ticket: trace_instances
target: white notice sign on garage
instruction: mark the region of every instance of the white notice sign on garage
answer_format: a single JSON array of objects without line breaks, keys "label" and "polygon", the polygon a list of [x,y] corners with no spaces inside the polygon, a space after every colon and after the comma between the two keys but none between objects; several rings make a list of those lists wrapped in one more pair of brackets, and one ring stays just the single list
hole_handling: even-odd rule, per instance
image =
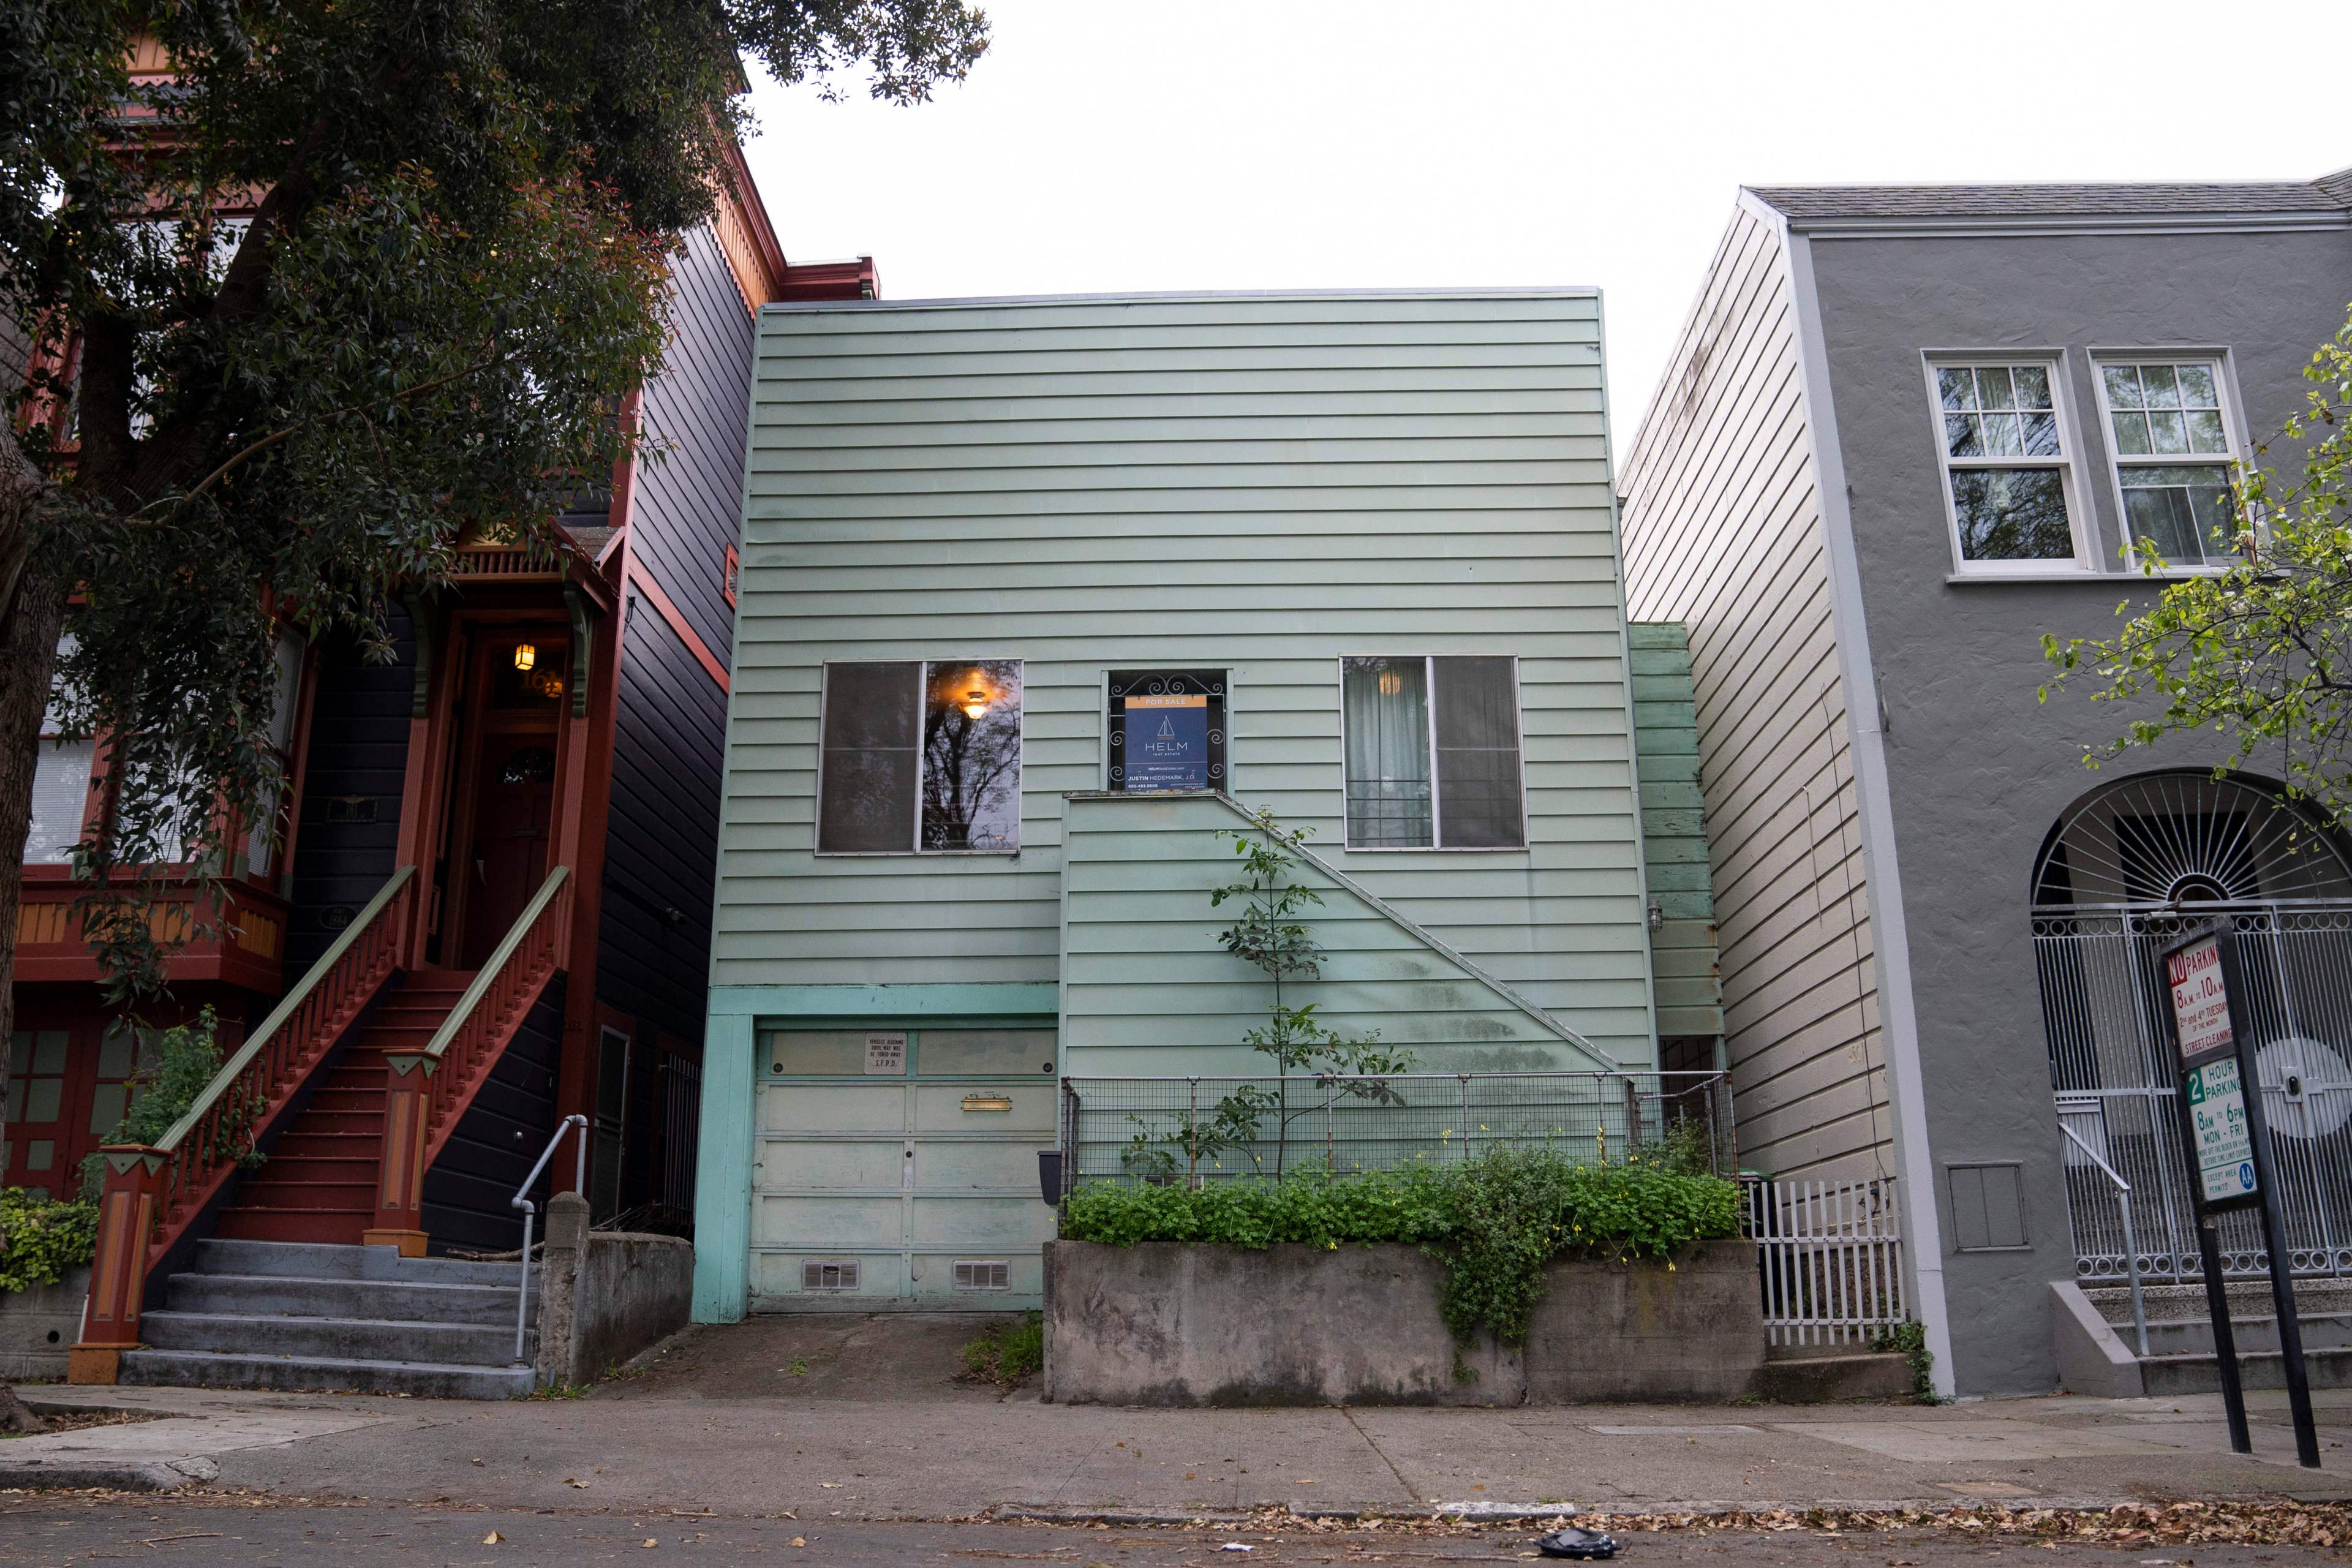
[{"label": "white notice sign on garage", "polygon": [[902,1032],[868,1032],[866,1037],[865,1073],[868,1075],[903,1076],[906,1069],[907,1034]]}]

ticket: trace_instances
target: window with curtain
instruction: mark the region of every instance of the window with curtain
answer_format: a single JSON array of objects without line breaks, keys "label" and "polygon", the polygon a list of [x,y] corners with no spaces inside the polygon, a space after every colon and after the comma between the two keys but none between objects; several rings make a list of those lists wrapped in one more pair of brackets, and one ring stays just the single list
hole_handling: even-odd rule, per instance
[{"label": "window with curtain", "polygon": [[1515,660],[1502,656],[1349,658],[1342,660],[1342,696],[1346,783],[1346,842],[1349,848],[1517,849],[1526,846]]},{"label": "window with curtain", "polygon": [[825,668],[816,849],[820,854],[1014,853],[1019,844],[1024,662],[1014,658],[827,664]]},{"label": "window with curtain", "polygon": [[[22,863],[33,865],[69,864],[72,850],[81,838],[89,798],[94,763],[93,741],[60,742],[62,720],[54,701],[44,717],[36,765],[29,828]],[[76,645],[69,634],[59,642],[59,660]]]}]

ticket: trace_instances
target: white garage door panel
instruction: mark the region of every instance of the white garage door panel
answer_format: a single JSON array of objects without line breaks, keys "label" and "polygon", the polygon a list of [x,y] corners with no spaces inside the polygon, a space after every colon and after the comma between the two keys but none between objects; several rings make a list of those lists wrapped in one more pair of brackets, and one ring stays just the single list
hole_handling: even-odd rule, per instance
[{"label": "white garage door panel", "polygon": [[1017,1247],[1034,1248],[1053,1236],[1053,1213],[1037,1198],[917,1196],[912,1205],[908,1239],[918,1247],[952,1246],[960,1249]]},{"label": "white garage door panel", "polygon": [[918,1193],[976,1189],[1010,1190],[1029,1194],[1038,1191],[1035,1153],[1029,1146],[1010,1147],[998,1143],[931,1142],[916,1143],[915,1184]]},{"label": "white garage door panel", "polygon": [[[913,1306],[1011,1310],[1042,1303],[1041,1244],[1054,1236],[1054,1214],[1038,1197],[1036,1152],[1055,1142],[1059,1105],[1055,1033],[1049,1029],[921,1029],[885,1024],[867,1028],[763,1031],[758,1069],[751,1267],[755,1309],[772,1311],[859,1310]],[[955,1287],[957,1263],[966,1263],[964,1289]],[[899,1068],[901,1071],[867,1073],[868,1065]],[[819,1265],[814,1289],[804,1269]]]},{"label": "white garage door panel", "polygon": [[[825,1304],[837,1299],[898,1298],[907,1295],[908,1283],[906,1260],[898,1253],[809,1252],[758,1254],[759,1268],[754,1276],[755,1308],[785,1305],[800,1308]],[[822,1289],[811,1290],[803,1289],[803,1264],[856,1263],[860,1283],[856,1292]]]},{"label": "white garage door panel", "polygon": [[754,1244],[767,1248],[898,1247],[902,1235],[901,1200],[895,1198],[830,1197],[818,1201],[767,1195],[758,1199],[755,1211]]},{"label": "white garage door panel", "polygon": [[906,1142],[896,1135],[885,1139],[870,1141],[767,1140],[762,1144],[755,1185],[763,1190],[834,1189],[897,1189],[903,1184]]},{"label": "white garage door panel", "polygon": [[904,1084],[894,1081],[869,1085],[807,1085],[776,1084],[761,1086],[761,1129],[771,1132],[872,1131],[898,1133],[905,1127]]},{"label": "white garage door panel", "polygon": [[[924,1082],[915,1089],[917,1131],[1004,1135],[1049,1132],[1055,1127],[1058,1089],[1051,1084],[935,1084]],[[965,1110],[967,1097],[985,1101],[1011,1100],[1012,1110]]]}]

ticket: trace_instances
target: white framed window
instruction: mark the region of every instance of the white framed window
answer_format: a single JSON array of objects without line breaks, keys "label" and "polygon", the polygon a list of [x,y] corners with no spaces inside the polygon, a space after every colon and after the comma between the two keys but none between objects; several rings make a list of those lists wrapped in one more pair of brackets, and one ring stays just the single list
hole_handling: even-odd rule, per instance
[{"label": "white framed window", "polygon": [[1934,353],[1927,362],[1946,501],[1958,570],[1972,574],[2037,573],[2084,565],[2085,561],[2061,358],[2011,353],[1985,355]]},{"label": "white framed window", "polygon": [[1516,658],[1509,656],[1343,656],[1340,665],[1347,848],[1523,850],[1527,838]]},{"label": "white framed window", "polygon": [[2170,565],[2197,568],[2228,564],[2237,526],[2231,489],[2231,466],[2242,447],[2227,393],[2222,359],[2219,354],[2158,351],[2095,355],[2102,415],[2109,436],[2126,560],[2136,562],[2142,540],[2152,541],[2158,554]]},{"label": "white framed window", "polygon": [[[73,849],[82,839],[93,793],[95,742],[89,738],[68,742],[61,740],[62,717],[54,700],[45,713],[36,759],[29,827],[22,863],[28,865],[63,865],[70,863]],[[60,662],[76,644],[70,632],[59,640],[58,656]]]},{"label": "white framed window", "polygon": [[827,663],[824,668],[815,852],[824,855],[917,854],[1011,854],[1019,851],[1024,668],[1022,659],[984,658]]},{"label": "white framed window", "polygon": [[275,851],[282,841],[285,824],[281,819],[282,788],[294,775],[293,739],[307,644],[289,630],[280,629],[275,643],[273,704],[268,737],[280,766],[280,790],[269,792],[261,818],[247,828],[245,855],[247,874],[264,879],[271,873]]}]

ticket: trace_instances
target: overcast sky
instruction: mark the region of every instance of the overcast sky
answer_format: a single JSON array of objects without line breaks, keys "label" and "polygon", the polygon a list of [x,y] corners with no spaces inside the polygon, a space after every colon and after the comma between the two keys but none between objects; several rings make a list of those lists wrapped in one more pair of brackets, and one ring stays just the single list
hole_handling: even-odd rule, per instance
[{"label": "overcast sky", "polygon": [[1101,291],[1576,284],[1604,290],[1612,400],[1620,451],[1631,437],[1740,184],[1785,183],[2306,178],[2352,163],[2352,132],[2335,149],[2307,150],[2290,135],[2326,118],[2267,112],[2257,100],[2288,87],[2273,49],[2249,58],[2213,5],[2048,0],[2027,5],[1613,4],[1257,0],[986,0],[995,42],[969,81],[915,109],[820,101],[810,89],[756,88],[751,163],[787,256],[795,261],[874,255],[886,299]]}]

